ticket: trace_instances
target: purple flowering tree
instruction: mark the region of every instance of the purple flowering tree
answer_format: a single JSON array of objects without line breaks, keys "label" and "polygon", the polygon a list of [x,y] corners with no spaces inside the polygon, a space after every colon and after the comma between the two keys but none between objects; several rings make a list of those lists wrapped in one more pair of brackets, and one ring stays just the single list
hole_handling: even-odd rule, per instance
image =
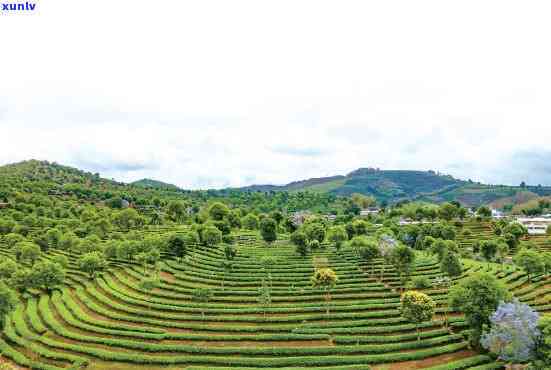
[{"label": "purple flowering tree", "polygon": [[390,263],[390,259],[392,252],[398,244],[398,243],[395,239],[388,235],[385,234],[380,236],[379,241],[379,253],[384,261],[381,273],[380,279],[382,280],[384,276],[385,268],[385,263]]},{"label": "purple flowering tree", "polygon": [[527,304],[521,303],[516,299],[509,303],[501,302],[496,310],[490,318],[491,324],[491,330],[483,335],[481,339],[481,345],[486,349],[496,354],[500,360],[515,363],[525,362],[533,358],[535,348],[540,332],[537,326],[539,315],[536,311],[532,310]]}]

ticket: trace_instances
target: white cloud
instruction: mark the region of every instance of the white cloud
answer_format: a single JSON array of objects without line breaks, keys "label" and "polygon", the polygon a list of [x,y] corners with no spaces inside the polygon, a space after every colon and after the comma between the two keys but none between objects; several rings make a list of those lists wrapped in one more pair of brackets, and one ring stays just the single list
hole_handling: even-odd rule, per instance
[{"label": "white cloud", "polygon": [[166,0],[157,2],[131,0],[82,2],[54,0],[39,2],[35,16],[0,16],[0,32],[3,36],[0,63],[0,164],[31,158],[54,160],[127,181],[147,176],[193,188],[235,186],[253,183],[283,183],[298,179],[345,173],[361,166],[401,169],[434,169],[475,180],[515,183],[524,180],[551,184],[544,163],[551,134],[551,89],[551,50],[545,47],[551,26],[546,17],[551,7],[545,0],[520,5],[512,1],[464,1],[460,6],[450,1],[331,2],[327,1],[217,1],[187,2]]}]

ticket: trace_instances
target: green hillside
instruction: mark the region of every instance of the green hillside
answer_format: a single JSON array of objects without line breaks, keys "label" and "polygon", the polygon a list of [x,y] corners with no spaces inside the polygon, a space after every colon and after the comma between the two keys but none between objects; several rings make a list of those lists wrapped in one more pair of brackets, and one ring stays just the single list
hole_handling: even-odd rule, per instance
[{"label": "green hillside", "polygon": [[152,179],[144,178],[145,179],[138,180],[131,183],[132,185],[146,188],[167,189],[177,189],[179,188],[175,185]]},{"label": "green hillside", "polygon": [[288,191],[292,192],[307,191],[331,194],[341,196],[348,196],[354,193],[374,196],[379,202],[394,203],[404,200],[419,200],[439,203],[447,201],[457,201],[466,206],[471,207],[486,204],[492,204],[501,207],[506,204],[515,205],[525,201],[525,194],[532,194],[536,196],[544,196],[551,195],[551,187],[535,186],[519,187],[511,186],[482,184],[456,179],[449,175],[440,174],[432,171],[392,170],[381,170],[369,168],[361,168],[350,173],[345,176],[335,176],[298,181],[279,186],[273,185],[255,185],[239,189],[246,191]]}]

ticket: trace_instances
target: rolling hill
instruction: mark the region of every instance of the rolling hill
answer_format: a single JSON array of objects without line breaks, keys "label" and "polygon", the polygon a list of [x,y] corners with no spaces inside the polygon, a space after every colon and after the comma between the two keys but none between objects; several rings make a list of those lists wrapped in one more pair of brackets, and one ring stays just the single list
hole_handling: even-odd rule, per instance
[{"label": "rolling hill", "polygon": [[162,189],[167,189],[174,190],[179,189],[179,187],[175,185],[152,179],[144,178],[145,179],[138,180],[131,183],[131,185],[132,185],[145,188]]},{"label": "rolling hill", "polygon": [[346,196],[356,193],[374,196],[379,202],[394,203],[404,200],[419,200],[431,202],[440,202],[456,200],[467,206],[476,206],[493,203],[502,206],[506,204],[514,204],[526,198],[520,195],[530,193],[535,197],[551,195],[551,187],[535,186],[520,187],[484,184],[457,179],[449,175],[445,175],[432,171],[392,170],[382,170],[370,168],[361,168],[344,175],[325,177],[292,182],[285,185],[254,185],[238,189],[245,191],[287,191],[291,192],[300,191],[326,192],[337,195]]}]

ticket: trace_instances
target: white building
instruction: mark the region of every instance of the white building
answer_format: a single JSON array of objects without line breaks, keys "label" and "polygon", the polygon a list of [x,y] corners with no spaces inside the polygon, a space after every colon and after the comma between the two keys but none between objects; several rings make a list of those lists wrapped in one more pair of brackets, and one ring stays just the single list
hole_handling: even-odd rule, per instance
[{"label": "white building", "polygon": [[380,212],[380,208],[376,207],[368,207],[370,208],[360,210],[360,216],[365,217],[369,216],[370,215],[376,215]]},{"label": "white building", "polygon": [[542,217],[519,217],[515,221],[523,225],[527,228],[529,235],[542,235],[547,233],[548,226],[551,225],[551,219]]},{"label": "white building", "polygon": [[492,217],[498,219],[503,218],[506,216],[502,212],[496,209],[491,209]]}]

